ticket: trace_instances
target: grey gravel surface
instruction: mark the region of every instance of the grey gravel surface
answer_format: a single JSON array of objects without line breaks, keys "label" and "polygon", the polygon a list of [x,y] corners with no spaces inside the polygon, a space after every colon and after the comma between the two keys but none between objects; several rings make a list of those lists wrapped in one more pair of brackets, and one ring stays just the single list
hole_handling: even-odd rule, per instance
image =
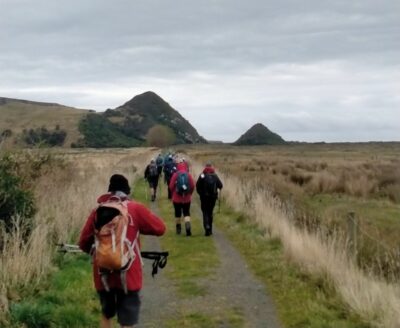
[{"label": "grey gravel surface", "polygon": [[[168,270],[168,266],[152,279],[151,274],[151,261],[145,261],[144,274],[144,287],[142,291],[142,303],[140,323],[137,327],[164,327],[165,320],[171,319],[193,312],[211,315],[234,309],[245,318],[242,327],[257,328],[276,328],[281,327],[278,320],[273,302],[266,292],[264,287],[255,277],[249,269],[243,258],[221,231],[216,229],[212,237],[202,237],[203,232],[194,231],[197,238],[213,238],[220,260],[220,265],[213,276],[197,283],[207,286],[207,295],[182,299],[178,297],[173,285],[162,271]],[[145,236],[143,250],[160,250],[158,238]],[[231,327],[228,322],[220,322],[217,327]],[[152,204],[152,210],[157,212],[156,204]]]}]

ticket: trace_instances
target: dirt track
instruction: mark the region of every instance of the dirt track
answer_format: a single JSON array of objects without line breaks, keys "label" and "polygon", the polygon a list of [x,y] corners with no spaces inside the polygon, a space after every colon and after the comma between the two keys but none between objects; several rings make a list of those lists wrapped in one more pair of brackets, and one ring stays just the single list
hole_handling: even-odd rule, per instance
[{"label": "dirt track", "polygon": [[[281,326],[278,321],[273,303],[262,285],[249,270],[243,258],[227,239],[222,232],[215,229],[213,237],[220,260],[220,265],[213,277],[201,283],[207,284],[209,292],[204,296],[197,296],[190,299],[180,299],[174,290],[173,286],[161,271],[154,280],[151,276],[151,263],[146,261],[144,279],[144,287],[142,291],[142,307],[139,327],[163,327],[164,320],[173,319],[195,310],[204,314],[222,313],[225,309],[229,312],[233,308],[244,316],[244,323],[241,327],[277,328]],[[156,237],[145,237],[144,244],[146,249],[156,250],[160,249],[159,243]],[[216,327],[230,327],[229,322],[222,322]],[[153,205],[153,211],[157,212],[156,205]]]}]

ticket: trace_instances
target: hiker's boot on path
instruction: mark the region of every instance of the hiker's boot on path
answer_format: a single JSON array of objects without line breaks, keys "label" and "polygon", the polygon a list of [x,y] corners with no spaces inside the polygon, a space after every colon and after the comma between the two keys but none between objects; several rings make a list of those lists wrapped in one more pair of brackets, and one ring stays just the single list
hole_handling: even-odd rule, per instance
[{"label": "hiker's boot on path", "polygon": [[211,233],[210,229],[206,229],[205,232],[205,236],[210,236],[211,234]]},{"label": "hiker's boot on path", "polygon": [[186,236],[190,236],[192,235],[191,232],[191,223],[189,222],[185,222]]},{"label": "hiker's boot on path", "polygon": [[179,235],[181,234],[181,224],[179,223],[180,224],[176,224],[176,234]]}]

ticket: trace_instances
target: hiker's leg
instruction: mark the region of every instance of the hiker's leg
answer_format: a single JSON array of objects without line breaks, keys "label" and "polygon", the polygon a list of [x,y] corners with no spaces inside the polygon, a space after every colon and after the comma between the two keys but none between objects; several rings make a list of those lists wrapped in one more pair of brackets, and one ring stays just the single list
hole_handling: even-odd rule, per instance
[{"label": "hiker's leg", "polygon": [[139,293],[138,291],[130,291],[126,294],[123,290],[118,290],[117,295],[117,306],[118,322],[121,327],[130,328],[137,324],[139,319],[139,315],[140,307],[141,303]]},{"label": "hiker's leg", "polygon": [[201,208],[203,219],[203,227],[206,232],[207,226],[207,217],[206,213],[207,215],[206,208],[206,200],[203,198],[200,199],[201,204]]},{"label": "hiker's leg", "polygon": [[154,188],[154,199],[156,197],[158,185],[158,176],[155,181]]},{"label": "hiker's leg", "polygon": [[183,209],[183,213],[184,217],[186,234],[187,236],[191,236],[191,224],[190,219],[191,221],[190,214],[190,208],[191,202],[182,204]]},{"label": "hiker's leg", "polygon": [[101,320],[100,324],[100,328],[112,328],[112,321],[111,317],[110,319],[106,318],[103,314]]},{"label": "hiker's leg", "polygon": [[180,234],[181,232],[181,222],[182,208],[182,204],[177,203],[173,203],[175,212],[175,216],[176,230],[176,234]]},{"label": "hiker's leg", "polygon": [[213,213],[216,202],[216,198],[212,198],[211,200],[210,198],[209,209],[209,220],[210,230],[210,234],[212,234],[213,220]]},{"label": "hiker's leg", "polygon": [[112,326],[112,318],[115,316],[116,312],[116,297],[115,293],[112,289],[110,292],[103,291],[99,291],[98,293],[100,300],[102,315],[100,323],[100,327],[103,328],[111,328]]},{"label": "hiker's leg", "polygon": [[168,199],[172,199],[172,193],[169,187],[170,180],[170,176],[167,180],[167,187],[168,195]]}]

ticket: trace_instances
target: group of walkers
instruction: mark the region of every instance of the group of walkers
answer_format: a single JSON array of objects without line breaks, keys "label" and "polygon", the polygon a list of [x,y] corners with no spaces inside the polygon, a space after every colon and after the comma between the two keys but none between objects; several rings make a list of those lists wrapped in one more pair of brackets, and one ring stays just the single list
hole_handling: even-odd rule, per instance
[{"label": "group of walkers", "polygon": [[[142,287],[142,262],[139,235],[146,235],[162,236],[165,232],[166,226],[162,219],[153,213],[143,205],[129,198],[131,190],[127,178],[119,174],[113,174],[109,180],[108,192],[97,198],[98,205],[92,210],[81,232],[79,240],[79,249],[93,256],[93,276],[95,288],[99,297],[102,315],[100,324],[101,328],[112,328],[112,319],[116,314],[120,327],[131,328],[138,322],[141,301],[139,293]],[[169,152],[166,156],[160,155],[149,163],[145,170],[145,177],[149,184],[152,202],[156,200],[159,177],[164,173],[164,181],[168,187],[168,197],[172,202],[174,207],[176,226],[176,234],[181,234],[183,220],[187,237],[192,235],[191,227],[190,208],[193,193],[195,188],[200,197],[204,228],[206,237],[212,235],[213,211],[218,195],[218,190],[222,190],[222,184],[212,165],[208,163],[198,178],[195,184],[192,176],[189,172],[189,166],[183,157],[178,157]]]},{"label": "group of walkers", "polygon": [[183,222],[187,237],[192,235],[190,210],[193,192],[196,190],[200,198],[201,207],[203,218],[203,224],[205,236],[212,236],[213,213],[216,202],[218,198],[218,192],[222,189],[223,185],[214,168],[211,163],[207,163],[205,167],[195,183],[193,178],[189,171],[189,166],[184,157],[180,157],[170,153],[166,155],[159,154],[157,158],[152,160],[146,167],[144,175],[149,184],[152,202],[156,199],[156,193],[158,182],[162,171],[164,174],[164,181],[167,186],[168,194],[168,199],[171,199],[174,207],[176,228],[176,234],[181,234],[182,230],[182,224]]}]

